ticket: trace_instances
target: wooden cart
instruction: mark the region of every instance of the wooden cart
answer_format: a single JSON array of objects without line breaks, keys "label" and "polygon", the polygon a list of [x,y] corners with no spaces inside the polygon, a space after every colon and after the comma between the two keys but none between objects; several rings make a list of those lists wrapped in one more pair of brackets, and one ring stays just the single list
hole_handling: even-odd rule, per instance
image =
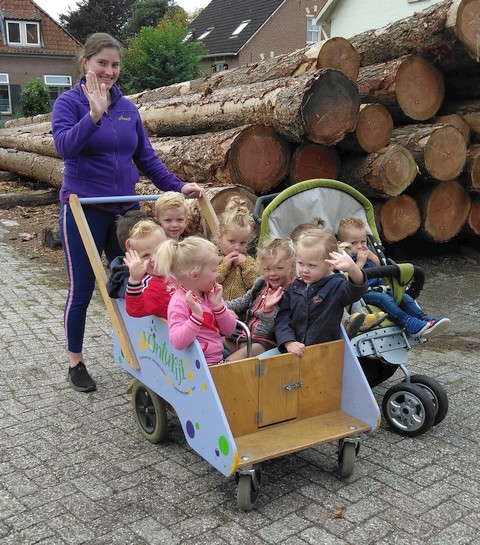
[{"label": "wooden cart", "polygon": [[[189,446],[225,476],[235,476],[237,483],[237,499],[239,508],[246,511],[254,506],[260,489],[262,474],[260,464],[265,461],[297,452],[325,443],[338,441],[338,460],[341,477],[349,477],[353,471],[362,433],[371,433],[380,423],[380,414],[378,406],[358,361],[347,339],[307,347],[304,357],[287,354],[268,357],[253,357],[235,362],[208,367],[197,341],[184,350],[176,350],[169,341],[167,321],[156,317],[133,318],[127,315],[124,301],[110,298],[106,290],[106,273],[95,246],[82,209],[82,202],[98,202],[71,195],[70,203],[113,325],[114,361],[136,379],[132,389],[133,414],[140,431],[145,438],[154,443],[162,441],[167,433],[167,407],[177,415]],[[208,220],[211,210],[205,201],[202,205]],[[210,215],[210,223],[216,219]]]}]

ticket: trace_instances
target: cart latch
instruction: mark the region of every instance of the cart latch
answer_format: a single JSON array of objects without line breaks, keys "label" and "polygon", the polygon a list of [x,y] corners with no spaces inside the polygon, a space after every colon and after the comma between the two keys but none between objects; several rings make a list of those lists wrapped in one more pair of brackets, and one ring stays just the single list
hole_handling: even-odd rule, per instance
[{"label": "cart latch", "polygon": [[283,386],[283,389],[288,392],[289,391],[290,391],[301,388],[303,386],[303,382],[296,382],[288,384],[287,384]]}]

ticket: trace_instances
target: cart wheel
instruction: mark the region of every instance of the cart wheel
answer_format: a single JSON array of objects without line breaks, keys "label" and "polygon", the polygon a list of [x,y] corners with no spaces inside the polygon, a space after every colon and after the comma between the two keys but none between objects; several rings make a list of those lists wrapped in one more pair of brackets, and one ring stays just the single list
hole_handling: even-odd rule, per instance
[{"label": "cart wheel", "polygon": [[445,389],[437,380],[425,375],[414,375],[410,377],[410,382],[418,385],[426,391],[433,401],[436,412],[433,425],[436,425],[443,421],[448,411],[449,405],[448,395]]},{"label": "cart wheel", "polygon": [[426,432],[432,427],[435,417],[435,406],[430,396],[423,388],[418,385],[410,383],[399,383],[389,388],[386,392],[383,398],[382,403],[383,414],[389,425],[399,434],[411,437],[417,436]]},{"label": "cart wheel", "polygon": [[361,443],[348,442],[341,440],[339,443],[339,452],[338,457],[339,469],[339,473],[341,477],[346,478],[350,477],[353,473],[355,464],[355,460],[359,449],[356,447]]},{"label": "cart wheel", "polygon": [[167,419],[166,408],[164,400],[146,386],[137,380],[134,384],[132,390],[132,405],[134,418],[141,434],[151,443],[159,443],[165,438],[167,431]]},{"label": "cart wheel", "polygon": [[260,468],[254,468],[251,473],[237,473],[236,477],[237,483],[237,503],[239,508],[243,511],[248,511],[253,508],[257,500],[261,484],[262,472]]}]

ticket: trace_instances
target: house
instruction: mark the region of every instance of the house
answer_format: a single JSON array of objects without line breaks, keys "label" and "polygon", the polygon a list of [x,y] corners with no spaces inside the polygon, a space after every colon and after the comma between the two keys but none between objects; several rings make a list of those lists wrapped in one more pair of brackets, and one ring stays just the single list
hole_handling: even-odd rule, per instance
[{"label": "house", "polygon": [[201,41],[208,52],[201,63],[204,73],[209,74],[260,61],[266,58],[288,53],[319,41],[320,37],[319,29],[313,24],[313,17],[322,7],[326,0],[212,0],[196,18],[189,24],[190,32],[186,39]]},{"label": "house", "polygon": [[0,119],[8,119],[20,112],[20,95],[22,90],[29,81],[39,78],[49,87],[51,104],[62,91],[70,88],[76,81],[79,75],[77,56],[82,45],[32,0],[0,0]]},{"label": "house", "polygon": [[398,20],[411,16],[416,12],[420,12],[442,0],[360,0],[327,0],[316,14],[312,23],[321,29],[327,29],[331,37],[340,37],[349,38],[368,30],[380,28]]}]

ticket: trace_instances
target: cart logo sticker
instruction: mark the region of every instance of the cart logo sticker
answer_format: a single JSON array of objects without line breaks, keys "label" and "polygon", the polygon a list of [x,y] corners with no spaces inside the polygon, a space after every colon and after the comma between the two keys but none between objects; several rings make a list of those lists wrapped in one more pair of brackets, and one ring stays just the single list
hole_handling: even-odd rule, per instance
[{"label": "cart logo sticker", "polygon": [[148,350],[155,356],[156,356],[163,367],[170,371],[170,372],[179,387],[184,380],[192,380],[193,375],[188,364],[188,360],[184,360],[175,353],[168,350],[166,341],[158,343],[153,333],[149,334],[143,331],[139,332],[138,341],[138,348],[140,352]]}]

